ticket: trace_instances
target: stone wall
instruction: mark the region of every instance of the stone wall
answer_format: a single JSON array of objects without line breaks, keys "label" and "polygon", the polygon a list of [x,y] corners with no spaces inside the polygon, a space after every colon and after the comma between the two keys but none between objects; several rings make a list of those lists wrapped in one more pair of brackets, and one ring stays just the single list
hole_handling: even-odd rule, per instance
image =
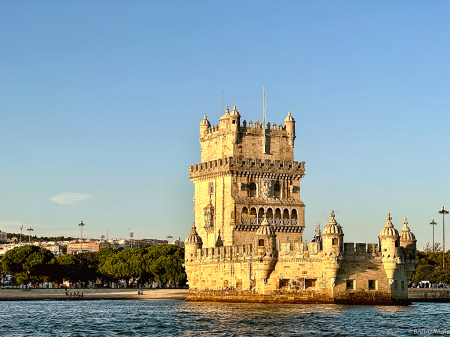
[{"label": "stone wall", "polygon": [[408,298],[413,302],[450,302],[450,289],[440,288],[408,288]]}]

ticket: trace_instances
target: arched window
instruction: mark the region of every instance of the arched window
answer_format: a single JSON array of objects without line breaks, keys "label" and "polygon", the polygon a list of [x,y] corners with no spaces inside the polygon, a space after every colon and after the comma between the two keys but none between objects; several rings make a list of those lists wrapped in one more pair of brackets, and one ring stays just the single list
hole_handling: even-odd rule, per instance
[{"label": "arched window", "polygon": [[249,221],[249,217],[248,208],[246,207],[245,206],[242,210],[241,216],[243,224],[244,223],[248,223]]},{"label": "arched window", "polygon": [[274,186],[274,197],[276,198],[280,198],[281,194],[281,187],[279,182],[276,182]]},{"label": "arched window", "polygon": [[265,213],[263,208],[261,207],[258,211],[258,220],[259,224],[262,223],[262,222],[264,218],[264,213]]},{"label": "arched window", "polygon": [[285,209],[283,212],[283,223],[286,224],[289,222],[289,213],[288,209]]},{"label": "arched window", "polygon": [[294,225],[298,225],[298,216],[296,208],[295,210],[294,208],[291,212],[291,224]]},{"label": "arched window", "polygon": [[257,195],[256,196],[257,188],[256,183],[252,182],[251,184],[250,182],[249,189],[249,196],[252,197],[256,197]]},{"label": "arched window", "polygon": [[273,224],[274,216],[273,210],[270,207],[267,211],[266,216],[269,223],[269,224]]},{"label": "arched window", "polygon": [[257,219],[257,215],[256,208],[252,207],[250,211],[250,223],[256,224]]},{"label": "arched window", "polygon": [[275,223],[276,225],[280,225],[282,224],[281,213],[280,209],[278,207],[275,212]]}]

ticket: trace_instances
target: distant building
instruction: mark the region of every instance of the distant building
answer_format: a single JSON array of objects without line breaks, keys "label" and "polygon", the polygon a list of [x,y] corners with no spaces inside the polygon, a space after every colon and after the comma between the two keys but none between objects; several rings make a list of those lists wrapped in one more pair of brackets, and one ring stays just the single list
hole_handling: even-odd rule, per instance
[{"label": "distant building", "polygon": [[71,243],[67,244],[67,254],[71,254],[79,252],[97,252],[101,249],[110,247],[110,244],[107,242],[77,242],[75,243]]},{"label": "distant building", "polygon": [[6,243],[7,241],[7,233],[5,232],[0,231],[0,243]]}]

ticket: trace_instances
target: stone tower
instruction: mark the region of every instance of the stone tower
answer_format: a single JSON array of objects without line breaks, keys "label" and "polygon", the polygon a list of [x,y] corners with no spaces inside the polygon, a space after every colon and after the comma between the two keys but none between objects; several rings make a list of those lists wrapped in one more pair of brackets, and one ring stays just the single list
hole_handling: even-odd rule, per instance
[{"label": "stone tower", "polygon": [[219,125],[211,126],[206,114],[200,125],[201,163],[189,167],[190,178],[195,184],[194,208],[196,229],[203,242],[203,248],[215,247],[219,238],[224,246],[253,244],[256,233],[265,217],[276,235],[276,245],[287,244],[292,247],[297,242],[301,242],[304,225],[304,205],[300,198],[300,181],[304,175],[304,162],[294,162],[295,121],[289,110],[284,124],[266,124],[242,120],[235,104],[231,112],[227,105],[225,114],[219,119]]}]

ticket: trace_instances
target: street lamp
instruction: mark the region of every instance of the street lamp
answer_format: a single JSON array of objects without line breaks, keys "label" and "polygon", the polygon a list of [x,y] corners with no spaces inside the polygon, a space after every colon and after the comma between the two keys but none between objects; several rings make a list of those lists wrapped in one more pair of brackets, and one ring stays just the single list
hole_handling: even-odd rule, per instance
[{"label": "street lamp", "polygon": [[434,218],[431,223],[430,221],[430,225],[432,225],[433,227],[433,253],[435,253],[435,249],[434,236],[434,226],[437,225],[437,224],[434,220]]},{"label": "street lamp", "polygon": [[85,225],[82,220],[81,223],[77,226],[80,226],[81,230],[81,236],[80,249],[82,254],[82,239],[83,241],[82,236],[82,229],[84,225],[85,227]]},{"label": "street lamp", "polygon": [[130,234],[130,240],[131,248],[133,248],[133,241],[134,233],[132,232],[130,232],[129,236]]},{"label": "street lamp", "polygon": [[445,269],[445,229],[444,218],[445,214],[449,214],[449,211],[446,211],[445,207],[441,207],[441,209],[438,213],[443,215],[443,269]]},{"label": "street lamp", "polygon": [[22,238],[22,233],[23,225],[21,225],[21,229],[20,227],[21,231],[20,236],[20,245],[22,241],[21,242]]},{"label": "street lamp", "polygon": [[29,244],[31,244],[31,231],[33,231],[35,230],[31,228],[31,226],[26,230],[29,231]]}]

